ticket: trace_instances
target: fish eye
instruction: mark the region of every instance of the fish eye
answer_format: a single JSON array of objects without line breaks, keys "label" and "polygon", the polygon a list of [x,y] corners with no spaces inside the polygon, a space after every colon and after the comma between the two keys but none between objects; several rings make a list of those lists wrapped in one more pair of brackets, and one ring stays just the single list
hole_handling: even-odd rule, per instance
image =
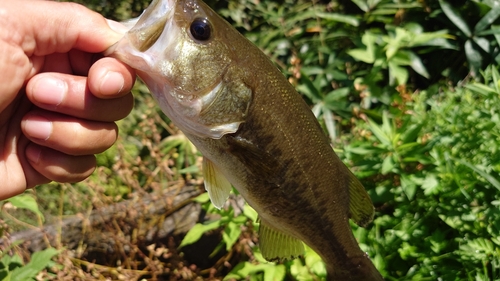
[{"label": "fish eye", "polygon": [[204,18],[197,18],[191,23],[190,28],[190,32],[193,38],[200,41],[205,41],[209,39],[211,35],[212,31],[212,28],[209,22]]}]

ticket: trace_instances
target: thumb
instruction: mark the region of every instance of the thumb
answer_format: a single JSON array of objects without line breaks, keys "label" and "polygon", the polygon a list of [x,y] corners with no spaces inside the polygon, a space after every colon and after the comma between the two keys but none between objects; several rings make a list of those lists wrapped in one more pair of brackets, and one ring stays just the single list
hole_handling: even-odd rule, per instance
[{"label": "thumb", "polygon": [[72,49],[78,49],[82,51],[94,53],[102,52],[121,38],[124,35],[113,30],[119,30],[114,26],[112,29],[105,18],[99,14],[79,4],[48,1],[20,1],[8,0],[0,4],[0,11],[7,26],[3,26],[7,32],[11,32],[9,39],[22,48],[27,56],[42,56],[53,53],[62,53],[67,52]]}]

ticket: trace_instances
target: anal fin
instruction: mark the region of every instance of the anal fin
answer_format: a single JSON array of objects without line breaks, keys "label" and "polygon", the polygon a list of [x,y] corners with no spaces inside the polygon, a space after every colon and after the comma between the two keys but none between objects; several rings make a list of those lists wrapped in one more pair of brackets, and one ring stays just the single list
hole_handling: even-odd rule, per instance
[{"label": "anal fin", "polygon": [[212,203],[216,208],[221,209],[226,201],[232,188],[231,184],[213,163],[205,157],[203,159],[202,168],[204,179],[205,189],[207,190]]},{"label": "anal fin", "polygon": [[279,261],[293,259],[298,257],[304,253],[304,246],[302,242],[298,239],[291,236],[275,228],[268,223],[259,218],[260,223],[259,234],[259,245],[262,255],[266,260],[271,261]]},{"label": "anal fin", "polygon": [[363,186],[355,176],[349,170],[349,191],[350,199],[349,206],[350,218],[358,225],[364,227],[373,220],[374,214],[374,208],[371,199]]}]

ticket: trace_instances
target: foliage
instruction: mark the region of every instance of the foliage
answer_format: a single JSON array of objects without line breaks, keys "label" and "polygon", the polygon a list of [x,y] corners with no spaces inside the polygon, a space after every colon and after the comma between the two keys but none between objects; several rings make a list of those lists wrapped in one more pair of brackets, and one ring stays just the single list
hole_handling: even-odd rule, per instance
[{"label": "foliage", "polygon": [[53,248],[49,248],[35,253],[31,256],[31,260],[27,264],[23,264],[22,258],[17,255],[10,256],[5,254],[0,260],[0,279],[5,281],[16,280],[36,280],[35,278],[39,272],[45,268],[54,264],[50,259],[59,252]]},{"label": "foliage", "polygon": [[[16,254],[11,255],[7,254],[14,247],[22,242],[18,241],[9,248],[5,249],[0,254],[0,280],[4,280],[8,281],[13,280],[35,280],[35,278],[44,268],[55,265],[51,258],[58,254],[58,250],[51,248],[36,252],[30,257],[30,261],[28,263],[24,263],[22,257]],[[24,209],[35,214],[40,222],[44,222],[44,215],[41,213],[35,200],[31,195],[23,194],[16,197],[11,198],[7,200],[11,205],[10,208],[15,208]]]},{"label": "foliage", "polygon": [[[372,0],[311,1],[303,0],[206,1],[265,52],[308,102],[339,155],[365,185],[376,207],[375,221],[367,228],[352,227],[357,240],[387,280],[500,280],[500,142],[500,76],[497,65],[500,58],[500,7],[492,0],[458,1]],[[135,86],[136,103],[134,112],[119,124],[121,140],[114,148],[98,157],[99,168],[87,182],[71,185],[50,184],[39,187],[36,192],[37,207],[32,196],[14,198],[3,204],[3,209],[8,211],[2,218],[14,229],[20,228],[15,219],[35,225],[56,220],[63,215],[83,212],[145,193],[156,193],[177,182],[202,183],[200,154],[158,109],[142,84]],[[325,268],[318,255],[308,248],[303,258],[276,264],[265,262],[259,252],[255,211],[241,201],[241,197],[235,192],[221,211],[213,207],[204,193],[195,200],[202,205],[205,216],[175,246],[184,252],[193,245],[199,247],[203,238],[215,234],[219,239],[217,245],[204,259],[217,259],[209,268],[183,267],[189,278],[201,276],[215,280],[325,280]],[[148,2],[140,0],[106,1],[98,0],[83,3],[108,17],[123,19],[138,15]],[[3,255],[1,272],[23,269],[19,257]],[[170,266],[170,261],[155,260],[155,265]],[[128,259],[123,264],[140,264]],[[120,267],[122,263],[105,266]],[[172,267],[171,272],[182,271]]]},{"label": "foliage", "polygon": [[373,227],[369,231],[357,229],[356,233],[368,251],[375,253],[375,259],[389,277],[415,280],[436,279],[441,280],[496,279],[500,277],[498,269],[499,247],[498,243],[500,214],[496,203],[499,197],[498,165],[500,158],[497,136],[500,132],[497,120],[500,112],[499,74],[496,67],[489,67],[482,73],[485,83],[473,82],[437,93],[431,89],[414,95],[406,104],[406,112],[395,112],[390,119],[388,113],[384,113],[381,126],[370,120],[358,123],[356,136],[345,146],[343,155],[356,166],[358,175],[364,175],[364,181],[373,183],[372,195],[379,211]]}]

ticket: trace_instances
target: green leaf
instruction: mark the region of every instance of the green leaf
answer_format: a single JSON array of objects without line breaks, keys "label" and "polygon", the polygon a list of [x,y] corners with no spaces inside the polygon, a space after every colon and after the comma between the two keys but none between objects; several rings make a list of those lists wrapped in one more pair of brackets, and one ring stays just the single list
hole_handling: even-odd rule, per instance
[{"label": "green leaf", "polygon": [[247,203],[246,203],[243,210],[243,214],[248,218],[252,220],[255,224],[256,223],[258,219],[258,215],[256,211]]},{"label": "green leaf", "polygon": [[500,6],[496,5],[481,19],[478,23],[477,23],[474,29],[474,31],[476,34],[482,31],[496,20],[500,15]]},{"label": "green leaf", "polygon": [[324,100],[324,103],[327,104],[332,104],[348,96],[350,92],[351,89],[348,87],[344,87],[342,88],[336,89],[327,94]]},{"label": "green leaf", "polygon": [[198,241],[204,233],[217,228],[221,226],[221,220],[217,220],[210,223],[206,224],[197,223],[194,227],[190,229],[181,242],[179,246],[179,248],[183,247],[184,246],[192,244]]},{"label": "green leaf", "polygon": [[352,2],[356,4],[362,11],[367,12],[368,12],[371,7],[369,6],[367,1],[365,0],[352,0]]},{"label": "green leaf", "polygon": [[465,87],[466,88],[474,92],[484,96],[487,96],[492,93],[496,93],[495,89],[481,83],[469,83],[471,84],[466,84]]},{"label": "green leaf", "polygon": [[457,10],[450,4],[446,1],[442,0],[439,0],[439,3],[443,11],[450,21],[456,26],[460,29],[465,36],[470,37],[472,36],[472,34],[467,23],[461,16]]},{"label": "green leaf", "polygon": [[439,182],[435,175],[431,174],[427,175],[422,184],[422,188],[424,189],[424,194],[426,195],[437,194],[439,191]]},{"label": "green leaf", "polygon": [[376,35],[369,32],[366,32],[362,37],[362,42],[366,47],[366,49],[354,49],[347,52],[348,54],[357,60],[362,61],[369,64],[373,64],[375,61],[375,43],[377,39]]},{"label": "green leaf", "polygon": [[396,80],[398,85],[405,85],[407,82],[409,75],[408,71],[403,67],[392,61],[389,61],[388,65],[389,67],[390,84],[393,85]]},{"label": "green leaf", "polygon": [[198,169],[198,165],[194,165],[187,167],[179,170],[178,173],[181,174],[192,174],[200,172],[199,167]]},{"label": "green leaf", "polygon": [[475,36],[472,38],[476,45],[478,46],[484,51],[487,53],[490,53],[490,42],[488,39],[480,37]]},{"label": "green leaf", "polygon": [[419,56],[418,56],[412,52],[409,52],[409,57],[411,61],[411,68],[416,72],[422,76],[428,79],[430,78],[430,74],[427,71],[424,65]]},{"label": "green leaf", "polygon": [[332,111],[325,107],[322,108],[323,114],[323,120],[324,118],[326,128],[328,132],[329,136],[332,141],[335,141],[337,137],[336,134],[336,129],[334,116],[332,112]]},{"label": "green leaf", "polygon": [[266,267],[264,270],[264,281],[281,281],[285,279],[286,273],[286,268],[283,264],[278,264],[278,265]]},{"label": "green leaf", "polygon": [[45,220],[44,216],[39,209],[36,201],[35,198],[30,195],[26,194],[23,194],[7,199],[12,205],[18,208],[30,210],[31,211],[38,215],[42,220],[43,221]]},{"label": "green leaf", "polygon": [[243,278],[246,278],[257,272],[261,272],[265,270],[266,268],[276,266],[273,264],[253,264],[249,262],[244,262],[240,263],[236,266],[225,276],[223,280],[228,280],[235,279],[239,280]]},{"label": "green leaf", "polygon": [[297,91],[298,91],[308,97],[312,102],[316,103],[322,100],[322,96],[319,89],[316,86],[311,80],[308,75],[307,75],[301,71],[302,76],[300,80],[301,84],[296,87]]},{"label": "green leaf", "polygon": [[375,60],[375,56],[373,52],[370,51],[372,50],[366,49],[361,49],[357,48],[359,49],[353,49],[348,51],[347,53],[355,59],[369,64],[373,64]]},{"label": "green leaf", "polygon": [[417,187],[416,183],[409,177],[408,176],[403,174],[401,177],[401,186],[409,201],[413,200],[414,197],[416,193]]},{"label": "green leaf", "polygon": [[485,179],[494,187],[498,190],[500,191],[500,182],[492,176],[484,171],[484,170],[477,167],[464,160],[459,160],[460,163],[466,166],[478,174]]},{"label": "green leaf", "polygon": [[368,119],[368,124],[370,129],[381,143],[385,145],[386,147],[390,147],[391,145],[391,141],[388,135],[382,131],[382,130],[375,122],[370,119]]},{"label": "green leaf", "polygon": [[359,26],[359,19],[353,16],[346,15],[334,13],[330,13],[318,12],[315,14],[320,18],[321,18],[338,22],[342,22],[353,26]]},{"label": "green leaf", "polygon": [[32,255],[29,263],[22,267],[19,267],[12,271],[12,280],[31,280],[35,278],[37,274],[52,263],[51,259],[60,252],[53,248],[49,248],[42,251],[36,252]]},{"label": "green leaf", "polygon": [[479,50],[477,50],[471,40],[467,40],[464,46],[465,53],[469,64],[472,71],[473,71],[474,75],[478,74],[479,69],[481,69],[483,59],[481,54]]},{"label": "green leaf", "polygon": [[238,239],[241,233],[241,229],[240,224],[237,224],[231,221],[225,226],[223,234],[222,232],[223,241],[225,242],[226,246],[226,250],[228,251],[231,249]]},{"label": "green leaf", "polygon": [[[412,34],[412,36],[411,41],[409,46],[413,47],[418,46],[436,46],[444,48],[448,48],[450,47],[449,43],[443,44],[442,45],[443,41],[448,42],[444,39],[451,39],[454,37],[450,35],[448,35],[446,30],[440,30],[442,31],[430,32],[425,32],[416,34]],[[438,42],[441,44],[436,44],[436,42]]]},{"label": "green leaf", "polygon": [[390,172],[391,172],[394,167],[394,161],[393,163],[392,158],[389,154],[389,156],[385,157],[382,164],[381,173],[384,175]]},{"label": "green leaf", "polygon": [[495,38],[497,45],[500,45],[500,26],[498,25],[492,25],[491,30],[492,30],[495,37]]},{"label": "green leaf", "polygon": [[492,66],[490,66],[493,82],[494,88],[495,86],[495,92],[499,94],[500,94],[500,84],[499,86],[500,78],[500,73],[499,73],[497,68]]},{"label": "green leaf", "polygon": [[424,123],[423,122],[421,123],[414,124],[416,123],[414,123],[406,126],[401,136],[401,140],[402,140],[404,144],[406,144],[417,140],[417,138],[422,130],[423,128]]},{"label": "green leaf", "polygon": [[204,203],[209,202],[210,198],[208,192],[205,192],[199,195],[195,198],[194,197],[193,201],[199,203]]}]

